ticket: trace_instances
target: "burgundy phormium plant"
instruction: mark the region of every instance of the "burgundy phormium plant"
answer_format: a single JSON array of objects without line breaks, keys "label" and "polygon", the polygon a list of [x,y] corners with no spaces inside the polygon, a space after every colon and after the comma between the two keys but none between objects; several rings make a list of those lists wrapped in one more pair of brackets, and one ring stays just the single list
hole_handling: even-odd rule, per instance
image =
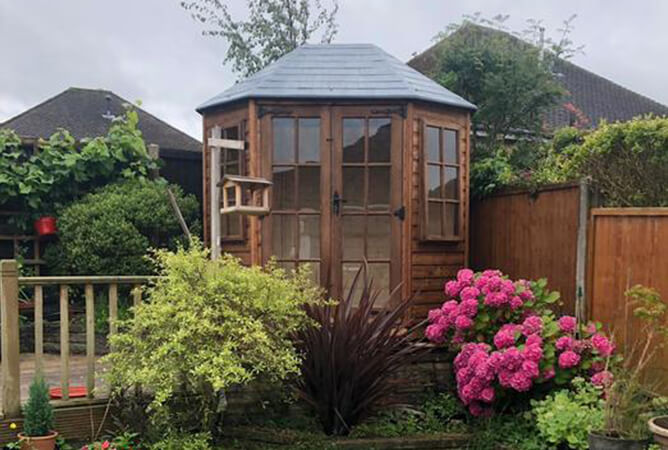
[{"label": "burgundy phormium plant", "polygon": [[459,397],[473,415],[491,414],[499,398],[530,391],[539,384],[550,382],[565,384],[576,376],[589,375],[593,384],[603,385],[611,383],[611,374],[605,369],[615,348],[608,337],[599,332],[595,324],[579,325],[574,317],[564,316],[557,319],[550,307],[558,301],[560,294],[546,290],[546,280],[531,282],[524,280],[512,281],[497,270],[489,270],[479,273],[464,269],[459,271],[456,279],[445,284],[445,294],[449,298],[440,309],[431,310],[429,314],[430,325],[425,330],[426,337],[433,342],[447,345],[458,352],[454,360],[454,366]]},{"label": "burgundy phormium plant", "polygon": [[[336,304],[307,305],[308,315],[319,325],[302,330],[297,337],[300,347],[304,354],[301,377],[298,388],[299,394],[314,408],[326,434],[345,435],[381,400],[392,393],[393,387],[388,383],[389,377],[401,367],[415,360],[427,350],[425,346],[416,345],[415,329],[422,324],[409,327],[408,309],[411,304],[411,298],[393,304],[390,299],[399,292],[395,290],[382,308],[374,308],[379,297],[379,291],[374,289],[373,282],[367,275],[367,270],[364,264],[355,276],[347,296]],[[355,298],[355,287],[362,282],[361,291]]]}]

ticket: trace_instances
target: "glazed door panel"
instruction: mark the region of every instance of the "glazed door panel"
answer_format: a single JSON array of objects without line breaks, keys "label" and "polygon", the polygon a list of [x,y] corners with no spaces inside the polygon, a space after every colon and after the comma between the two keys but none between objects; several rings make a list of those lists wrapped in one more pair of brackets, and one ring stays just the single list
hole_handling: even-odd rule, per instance
[{"label": "glazed door panel", "polygon": [[374,111],[370,108],[348,107],[335,107],[332,111],[332,233],[331,293],[335,298],[348,294],[353,278],[364,261],[368,262],[369,273],[373,278],[375,287],[380,290],[381,301],[387,301],[390,293],[400,283],[401,201],[401,134],[402,118],[390,110]]}]

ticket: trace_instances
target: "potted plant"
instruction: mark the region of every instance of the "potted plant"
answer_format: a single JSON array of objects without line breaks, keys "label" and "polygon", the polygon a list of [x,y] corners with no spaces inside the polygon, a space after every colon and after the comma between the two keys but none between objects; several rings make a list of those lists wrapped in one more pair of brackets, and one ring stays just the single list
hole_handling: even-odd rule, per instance
[{"label": "potted plant", "polygon": [[668,415],[663,416],[658,416],[650,419],[649,424],[649,428],[652,433],[654,437],[654,441],[661,446],[663,450],[668,450]]},{"label": "potted plant", "polygon": [[650,436],[646,421],[652,417],[666,400],[656,395],[651,386],[644,380],[644,370],[657,352],[664,344],[668,329],[664,324],[668,307],[661,299],[656,290],[638,285],[626,291],[625,295],[629,300],[626,308],[633,307],[633,316],[641,321],[641,326],[636,335],[638,338],[624,351],[624,363],[614,370],[614,376],[609,383],[605,383],[604,428],[589,433],[590,450],[642,450],[647,446]]},{"label": "potted plant", "polygon": [[21,450],[54,450],[58,433],[53,430],[53,408],[49,401],[49,391],[48,386],[41,374],[37,374],[30,385],[28,401],[24,407],[24,413],[23,432],[18,434]]}]

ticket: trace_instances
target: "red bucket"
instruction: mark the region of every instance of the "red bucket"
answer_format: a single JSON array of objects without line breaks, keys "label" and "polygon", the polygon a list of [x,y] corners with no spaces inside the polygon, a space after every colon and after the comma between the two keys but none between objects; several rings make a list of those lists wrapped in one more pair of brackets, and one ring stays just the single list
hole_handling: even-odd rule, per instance
[{"label": "red bucket", "polygon": [[46,236],[56,234],[57,230],[56,222],[56,218],[51,216],[45,216],[38,219],[34,222],[34,227],[36,232],[38,236]]}]

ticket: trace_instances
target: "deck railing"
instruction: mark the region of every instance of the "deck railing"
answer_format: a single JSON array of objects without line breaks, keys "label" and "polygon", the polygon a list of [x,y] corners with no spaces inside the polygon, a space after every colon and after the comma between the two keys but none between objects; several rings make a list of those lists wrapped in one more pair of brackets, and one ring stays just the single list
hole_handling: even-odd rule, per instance
[{"label": "deck railing", "polygon": [[16,260],[0,260],[0,267],[1,364],[2,368],[2,411],[6,417],[19,417],[21,407],[19,320],[19,290],[33,287],[34,305],[34,315],[35,367],[36,371],[44,368],[44,286],[59,286],[60,342],[60,381],[62,393],[62,400],[66,402],[70,400],[70,325],[69,296],[70,288],[76,286],[84,286],[86,346],[86,391],[89,399],[94,398],[95,392],[95,286],[104,286],[108,289],[109,335],[117,333],[119,286],[130,286],[134,305],[140,304],[142,297],[142,287],[156,277],[146,276],[49,276],[23,277],[18,275]]}]

